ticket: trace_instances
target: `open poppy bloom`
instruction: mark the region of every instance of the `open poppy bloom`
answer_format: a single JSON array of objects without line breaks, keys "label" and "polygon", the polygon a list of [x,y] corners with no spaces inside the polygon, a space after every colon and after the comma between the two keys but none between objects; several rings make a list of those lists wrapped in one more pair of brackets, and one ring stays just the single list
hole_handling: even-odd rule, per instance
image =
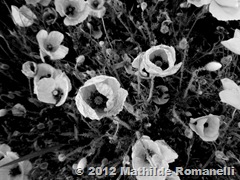
[{"label": "open poppy bloom", "polygon": [[215,115],[209,114],[209,115],[201,117],[195,119],[191,118],[190,121],[189,125],[192,130],[197,134],[199,135],[202,140],[207,141],[214,141],[218,138],[219,134],[220,121],[220,117]]},{"label": "open poppy bloom", "polygon": [[[11,165],[0,168],[0,180],[28,180],[28,174],[32,168],[30,161],[23,161],[16,164]],[[17,154],[11,151],[11,149],[8,145],[4,144],[0,145],[0,166],[1,166],[19,158]]]},{"label": "open poppy bloom", "polygon": [[85,82],[84,86],[80,87],[80,88],[77,95],[75,99],[77,107],[80,113],[85,117],[87,117],[93,120],[94,119],[99,120],[104,117],[108,117],[117,115],[123,108],[124,103],[128,94],[128,92],[122,88],[120,88],[120,83],[113,77],[103,75],[99,75],[99,76],[94,77]]},{"label": "open poppy bloom", "polygon": [[[169,168],[169,163],[173,162],[178,158],[178,154],[170,147],[167,144],[164,140],[158,140],[154,141],[150,139],[150,137],[144,135],[138,140],[137,141],[132,148],[132,163],[133,169],[137,169],[144,168],[149,169],[155,167],[166,170]],[[160,176],[160,174],[157,176],[137,176],[135,177],[139,180],[165,180],[167,177],[167,173],[165,173]],[[178,176],[171,175],[172,179],[176,179],[175,180],[179,179]]]},{"label": "open poppy bloom", "polygon": [[58,70],[47,64],[43,63],[38,65],[38,70],[36,75],[34,78],[34,92],[37,96],[38,100],[45,103],[54,104],[57,106],[60,106],[66,101],[68,94],[72,87],[69,78],[60,70]]},{"label": "open poppy bloom", "polygon": [[31,78],[35,76],[37,72],[37,65],[36,63],[31,61],[29,61],[25,62],[22,66],[22,73],[29,78]]},{"label": "open poppy bloom", "polygon": [[43,62],[45,61],[44,58],[44,57],[48,55],[49,56],[51,60],[55,60],[64,58],[68,53],[69,49],[61,44],[64,38],[64,35],[61,33],[57,31],[52,31],[48,34],[49,33],[45,30],[40,30],[37,34],[37,36],[36,36],[40,49],[40,55]]},{"label": "open poppy bloom", "polygon": [[106,8],[103,6],[105,2],[104,0],[88,0],[87,2],[91,9],[89,13],[89,15],[96,16],[94,17],[102,18],[104,15],[106,11]]},{"label": "open poppy bloom", "polygon": [[25,0],[26,2],[26,4],[33,4],[31,5],[36,6],[38,3],[44,6],[48,6],[51,1],[52,0]]},{"label": "open poppy bloom", "polygon": [[31,26],[34,22],[35,19],[37,19],[36,15],[27,7],[24,5],[19,8],[13,5],[11,6],[12,14],[11,12],[13,20],[15,24],[21,27],[26,27]]},{"label": "open poppy bloom", "polygon": [[236,109],[240,109],[240,88],[235,82],[230,79],[226,78],[222,79],[221,80],[223,86],[223,89],[219,94],[221,101],[230,105],[236,108]]},{"label": "open poppy bloom", "polygon": [[61,17],[65,17],[64,22],[65,25],[68,26],[73,26],[78,24],[82,22],[88,17],[90,10],[89,6],[86,4],[88,3],[83,0],[55,0],[55,4],[56,10],[60,15]]},{"label": "open poppy bloom", "polygon": [[161,45],[157,45],[159,46],[154,46],[149,49],[145,52],[142,53],[136,57],[132,63],[133,67],[138,69],[139,74],[143,77],[155,77],[153,76],[165,77],[176,73],[180,68],[182,64],[181,62],[176,65],[174,65],[176,61],[176,56],[175,49],[171,46]]},{"label": "open poppy bloom", "polygon": [[235,53],[236,54],[240,55],[240,48],[239,50],[240,42],[240,31],[239,29],[235,29],[234,35],[233,38],[230,39],[225,41],[222,41],[221,44],[231,51]]}]

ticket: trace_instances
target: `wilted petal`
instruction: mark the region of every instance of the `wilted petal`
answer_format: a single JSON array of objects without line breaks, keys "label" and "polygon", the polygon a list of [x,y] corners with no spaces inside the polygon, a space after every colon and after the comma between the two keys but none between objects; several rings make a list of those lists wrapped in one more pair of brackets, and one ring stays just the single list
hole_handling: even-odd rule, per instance
[{"label": "wilted petal", "polygon": [[27,27],[32,25],[34,21],[34,19],[36,19],[37,18],[35,14],[28,8],[26,6],[22,6],[20,9],[13,5],[11,7],[12,12],[12,16],[15,23],[16,24],[22,27]]}]

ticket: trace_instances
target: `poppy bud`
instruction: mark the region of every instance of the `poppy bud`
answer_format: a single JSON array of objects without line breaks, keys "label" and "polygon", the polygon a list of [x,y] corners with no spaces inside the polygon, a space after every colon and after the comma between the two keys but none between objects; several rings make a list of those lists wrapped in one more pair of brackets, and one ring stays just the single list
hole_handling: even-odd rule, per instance
[{"label": "poppy bud", "polygon": [[205,70],[210,71],[215,71],[219,70],[222,66],[219,62],[213,62],[215,61],[211,62],[205,65],[204,68]]}]

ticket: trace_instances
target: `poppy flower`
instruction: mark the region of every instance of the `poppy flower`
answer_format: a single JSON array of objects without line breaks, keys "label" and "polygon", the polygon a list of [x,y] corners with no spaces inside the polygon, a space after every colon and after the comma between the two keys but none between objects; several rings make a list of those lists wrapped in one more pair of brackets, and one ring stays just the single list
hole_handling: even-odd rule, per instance
[{"label": "poppy flower", "polygon": [[209,115],[201,117],[195,119],[191,118],[190,121],[189,125],[192,130],[197,134],[198,134],[203,141],[214,141],[218,138],[219,134],[220,121],[220,117],[215,115],[209,114]]},{"label": "poppy flower", "polygon": [[61,17],[65,17],[64,22],[65,25],[68,26],[74,26],[82,22],[88,17],[90,10],[90,8],[84,0],[55,0],[55,7],[57,12],[59,13]]},{"label": "poppy flower", "polygon": [[105,1],[103,0],[87,0],[88,4],[90,8],[90,10],[89,15],[96,16],[94,17],[102,18],[104,15],[106,11],[106,8],[104,6]]},{"label": "poppy flower", "polygon": [[45,30],[40,30],[37,34],[37,36],[36,36],[40,49],[40,55],[43,62],[45,61],[44,58],[44,57],[48,55],[49,56],[51,60],[55,60],[64,58],[68,53],[69,49],[61,44],[64,38],[64,35],[61,33],[57,31],[52,31],[48,34],[49,33]]},{"label": "poppy flower", "polygon": [[[28,174],[32,168],[30,161],[23,161],[16,164],[11,165],[0,168],[0,180],[28,180]],[[17,154],[11,151],[11,149],[8,145],[4,144],[0,145],[0,166],[1,166],[19,158]]]},{"label": "poppy flower", "polygon": [[[132,148],[132,163],[133,169],[145,168],[148,169],[155,167],[166,170],[169,168],[169,163],[173,162],[178,158],[178,154],[170,147],[167,144],[164,140],[158,140],[154,141],[150,139],[150,137],[144,135],[138,140],[137,141]],[[165,175],[159,176],[137,176],[135,177],[139,180],[165,180],[167,176],[166,172]]]},{"label": "poppy flower", "polygon": [[21,70],[23,74],[27,77],[31,78],[35,76],[37,71],[37,65],[36,63],[31,61],[29,61],[25,62],[22,66],[22,70]]},{"label": "poppy flower", "polygon": [[87,117],[93,120],[94,119],[99,120],[104,117],[108,117],[116,115],[120,112],[123,108],[124,103],[128,94],[128,92],[122,88],[120,88],[120,84],[117,80],[116,78],[108,76],[103,75],[99,75],[99,76],[94,77],[85,82],[85,84],[81,87],[80,88],[76,97],[75,98],[76,104],[79,111],[84,117]]},{"label": "poppy flower", "polygon": [[27,7],[24,5],[19,8],[13,5],[11,7],[12,12],[11,12],[13,20],[15,24],[21,27],[26,27],[31,26],[34,22],[35,19],[37,19],[36,15]]},{"label": "poppy flower", "polygon": [[25,0],[26,4],[33,4],[31,5],[36,6],[38,3],[44,6],[48,6],[51,1],[52,0]]},{"label": "poppy flower", "polygon": [[154,46],[147,50],[147,51],[140,54],[136,57],[132,63],[133,67],[138,69],[139,74],[143,77],[155,77],[153,76],[165,77],[176,73],[180,68],[182,64],[181,62],[176,65],[174,65],[176,61],[176,54],[175,49],[171,46],[161,45],[157,45],[159,46]]},{"label": "poppy flower", "polygon": [[188,0],[188,3],[195,5],[196,7],[200,7],[204,5],[211,4],[209,3],[213,0]]},{"label": "poppy flower", "polygon": [[230,79],[226,78],[222,79],[221,80],[223,86],[223,89],[219,94],[221,101],[230,105],[236,108],[236,109],[240,109],[240,88],[235,82]]},{"label": "poppy flower", "polygon": [[58,15],[54,8],[46,8],[44,11],[42,18],[43,17],[44,22],[49,25],[54,24],[58,17]]},{"label": "poppy flower", "polygon": [[240,31],[239,29],[235,29],[234,35],[233,38],[232,38],[228,40],[222,41],[221,44],[228,49],[236,54],[240,55],[240,48],[239,50],[240,42]]},{"label": "poppy flower", "polygon": [[35,76],[34,77],[34,92],[37,96],[38,100],[39,100],[46,103],[52,104],[56,104],[56,106],[58,106],[62,105],[65,101],[68,95],[68,93],[71,89],[71,83],[69,79],[66,75],[65,73],[58,69],[56,69],[48,64],[44,63],[42,63],[37,65],[37,72]]}]

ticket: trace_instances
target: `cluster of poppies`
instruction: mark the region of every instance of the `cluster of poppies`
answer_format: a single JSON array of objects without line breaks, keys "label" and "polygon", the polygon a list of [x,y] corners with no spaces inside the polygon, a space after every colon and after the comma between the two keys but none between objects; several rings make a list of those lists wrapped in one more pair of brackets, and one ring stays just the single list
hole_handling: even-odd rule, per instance
[{"label": "cluster of poppies", "polygon": [[[63,105],[66,101],[69,93],[72,89],[71,81],[61,69],[57,69],[45,62],[45,56],[47,56],[52,60],[61,60],[67,56],[69,49],[62,44],[64,36],[61,32],[55,31],[48,32],[42,29],[37,33],[36,38],[39,46],[40,56],[43,62],[38,64],[29,60],[22,65],[22,73],[27,77],[33,79],[34,91],[39,101],[58,106]],[[105,117],[112,117],[118,115],[123,109],[128,93],[125,89],[121,88],[119,81],[114,77],[103,75],[98,75],[86,81],[79,89],[75,98],[76,107],[85,118],[89,118],[93,120],[99,120]],[[131,67],[135,69],[134,73],[138,78],[147,79],[154,79],[154,77],[166,77],[175,74],[182,67],[182,62],[176,63],[176,53],[174,47],[161,44],[152,47],[146,51],[139,54],[132,62]],[[152,141],[148,136],[141,136],[132,148],[132,166],[136,169],[142,167],[151,168],[149,167],[169,168],[169,164],[178,158],[178,154],[163,140]],[[67,26],[73,26],[82,22],[89,16],[94,16],[98,18],[102,18],[106,10],[103,0],[55,0],[54,3],[56,12],[64,18],[64,24]],[[188,0],[188,2],[198,7],[205,5],[209,5],[209,10],[214,16],[220,20],[229,20],[240,19],[239,1],[211,0]],[[203,141],[215,141],[218,137],[221,120],[220,116],[210,114],[208,115],[194,119],[190,119],[189,126]],[[224,90],[219,93],[222,102],[229,104],[240,110],[240,87],[227,77],[221,80]],[[26,6],[24,5],[19,8],[12,6],[12,16],[14,21],[18,26],[25,27],[31,26],[38,17]],[[0,170],[1,175],[11,176],[11,170],[18,167],[18,179],[23,180],[31,168],[29,162],[22,162],[12,166],[7,166]],[[236,54],[240,54],[240,50],[238,48],[240,44],[240,31],[236,30],[233,38],[229,40],[220,42],[224,46]],[[11,148],[6,145],[0,145],[0,155],[4,158],[0,161],[0,165],[4,164],[18,158],[16,154],[11,152]],[[26,4],[34,6],[40,4],[47,7],[51,0],[26,0]],[[220,69],[219,63],[211,63],[204,67],[206,70],[213,71]],[[180,178],[173,173],[171,177],[164,176],[157,178],[162,180],[169,179],[177,180]],[[137,176],[137,180],[147,179],[152,178],[150,177]]]}]

